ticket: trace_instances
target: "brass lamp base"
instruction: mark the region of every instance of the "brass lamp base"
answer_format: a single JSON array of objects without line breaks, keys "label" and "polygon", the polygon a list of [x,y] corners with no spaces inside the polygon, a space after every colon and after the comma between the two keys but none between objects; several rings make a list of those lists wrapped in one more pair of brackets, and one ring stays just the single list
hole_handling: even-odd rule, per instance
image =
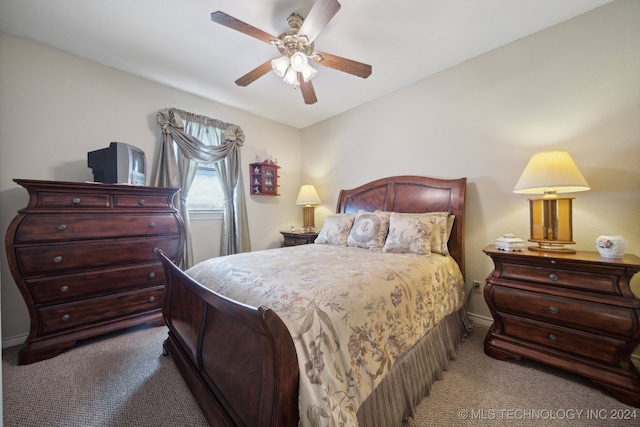
[{"label": "brass lamp base", "polygon": [[573,249],[564,247],[564,244],[555,243],[547,242],[538,242],[538,246],[529,246],[528,250],[539,252],[546,252],[562,254],[575,254],[577,250]]},{"label": "brass lamp base", "polygon": [[315,231],[314,216],[314,207],[309,205],[303,207],[303,231],[309,233]]}]

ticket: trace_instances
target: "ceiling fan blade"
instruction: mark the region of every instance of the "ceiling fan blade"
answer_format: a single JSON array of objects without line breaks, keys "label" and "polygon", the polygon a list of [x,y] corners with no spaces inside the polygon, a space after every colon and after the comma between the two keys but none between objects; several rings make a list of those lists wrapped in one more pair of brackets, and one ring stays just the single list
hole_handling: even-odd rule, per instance
[{"label": "ceiling fan blade", "polygon": [[337,56],[321,52],[315,52],[312,56],[313,61],[321,65],[328,67],[354,75],[362,78],[366,78],[371,75],[373,66],[362,63]]},{"label": "ceiling fan blade", "polygon": [[321,31],[335,15],[341,7],[337,0],[317,0],[312,7],[309,13],[298,32],[298,35],[303,35],[307,37],[310,43],[314,41]]},{"label": "ceiling fan blade", "polygon": [[277,40],[277,37],[271,35],[246,23],[228,15],[222,11],[219,11],[211,13],[211,20],[214,22],[238,31],[267,43],[272,44],[272,41]]},{"label": "ceiling fan blade", "polygon": [[272,70],[271,59],[270,59],[248,73],[236,80],[235,83],[239,86],[245,87]]},{"label": "ceiling fan blade", "polygon": [[298,79],[305,104],[311,105],[317,102],[315,91],[312,84],[311,80],[305,82],[302,76],[302,73],[298,73]]}]

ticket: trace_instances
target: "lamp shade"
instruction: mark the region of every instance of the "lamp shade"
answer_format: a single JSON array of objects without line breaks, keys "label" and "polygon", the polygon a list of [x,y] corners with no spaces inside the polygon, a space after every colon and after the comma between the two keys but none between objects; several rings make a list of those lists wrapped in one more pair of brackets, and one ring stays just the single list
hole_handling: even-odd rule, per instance
[{"label": "lamp shade", "polygon": [[313,185],[302,185],[297,198],[296,203],[298,205],[311,205],[320,204],[321,201],[315,188]]},{"label": "lamp shade", "polygon": [[585,191],[591,189],[571,157],[566,151],[557,150],[538,153],[532,156],[515,186],[513,192],[521,194],[569,193],[574,192]]}]

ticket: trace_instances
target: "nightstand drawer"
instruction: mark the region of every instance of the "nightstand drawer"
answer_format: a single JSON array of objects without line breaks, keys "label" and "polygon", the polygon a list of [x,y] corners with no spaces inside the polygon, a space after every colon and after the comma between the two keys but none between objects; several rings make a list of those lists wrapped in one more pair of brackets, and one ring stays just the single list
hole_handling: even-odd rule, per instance
[{"label": "nightstand drawer", "polygon": [[617,354],[623,350],[626,342],[621,340],[570,329],[509,315],[502,315],[503,330],[505,334],[521,340],[530,342],[565,352],[611,364],[617,363]]},{"label": "nightstand drawer", "polygon": [[588,273],[584,273],[576,271],[556,269],[551,266],[545,267],[528,266],[517,264],[503,263],[500,273],[501,278],[520,281],[537,282],[548,285],[560,286],[612,294],[618,294],[617,283],[617,276],[611,275]]},{"label": "nightstand drawer", "polygon": [[500,286],[496,286],[493,290],[492,298],[498,313],[511,313],[552,323],[556,323],[589,331],[598,330],[606,334],[611,334],[626,337],[633,333],[637,325],[638,320],[634,310],[626,308],[567,298],[531,292]]}]

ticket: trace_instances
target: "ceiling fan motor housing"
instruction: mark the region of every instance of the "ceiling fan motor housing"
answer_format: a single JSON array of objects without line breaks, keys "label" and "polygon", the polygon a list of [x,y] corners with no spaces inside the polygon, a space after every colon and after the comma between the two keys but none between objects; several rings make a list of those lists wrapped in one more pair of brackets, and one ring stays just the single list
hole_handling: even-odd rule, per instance
[{"label": "ceiling fan motor housing", "polygon": [[295,53],[300,52],[307,56],[311,56],[314,51],[314,46],[313,42],[309,43],[308,38],[303,35],[298,36],[298,32],[304,20],[301,16],[294,13],[292,13],[287,20],[289,27],[281,32],[278,37],[278,39],[273,41],[274,46],[276,47],[282,55],[291,58]]}]

